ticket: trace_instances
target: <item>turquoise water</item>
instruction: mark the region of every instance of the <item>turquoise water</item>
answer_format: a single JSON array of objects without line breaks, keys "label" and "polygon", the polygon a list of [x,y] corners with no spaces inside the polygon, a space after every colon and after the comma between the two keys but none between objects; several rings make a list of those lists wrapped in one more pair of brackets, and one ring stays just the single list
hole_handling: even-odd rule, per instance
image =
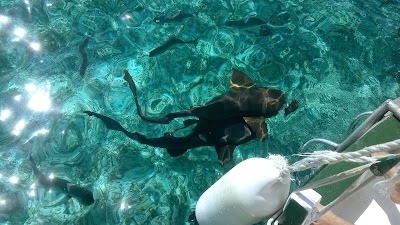
[{"label": "turquoise water", "polygon": [[[346,137],[349,125],[356,114],[377,108],[386,98],[397,98],[400,94],[400,2],[396,0],[352,1],[208,1],[146,1],[66,1],[56,0],[24,1],[0,0],[0,193],[0,222],[8,224],[184,224],[201,194],[220,177],[236,164],[249,157],[266,157],[270,153],[281,154],[295,160],[291,155],[299,152],[302,144],[315,136],[340,141]],[[244,71],[259,85],[281,89],[287,93],[288,99],[299,99],[300,109],[286,117],[281,113],[268,120],[269,136],[266,142],[254,141],[237,147],[231,162],[220,168],[213,147],[194,148],[178,158],[171,158],[164,149],[142,145],[117,132],[107,130],[100,121],[81,112],[85,110],[96,111],[112,117],[131,130],[153,137],[162,136],[165,132],[182,126],[180,119],[168,125],[155,125],[140,120],[130,91],[123,78],[123,69],[129,70],[137,84],[140,102],[148,115],[155,117],[203,103],[214,97],[227,91],[232,67]],[[63,201],[64,195],[56,192],[49,193],[38,184],[27,161],[30,150],[42,173],[53,174],[92,190],[96,201],[91,207],[84,206],[74,199]],[[189,43],[171,45],[165,51],[150,57],[149,53],[173,38]],[[180,9],[188,15],[181,19],[156,21],[161,15],[171,19]]]}]

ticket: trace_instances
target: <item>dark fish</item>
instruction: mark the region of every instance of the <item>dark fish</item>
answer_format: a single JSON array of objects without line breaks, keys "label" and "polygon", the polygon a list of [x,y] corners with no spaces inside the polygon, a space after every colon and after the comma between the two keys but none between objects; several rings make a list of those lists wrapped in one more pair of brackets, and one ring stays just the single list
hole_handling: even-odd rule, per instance
[{"label": "dark fish", "polygon": [[256,86],[250,78],[245,74],[237,70],[233,69],[232,73],[230,91],[225,94],[215,97],[210,101],[202,105],[192,107],[188,110],[168,114],[164,117],[160,118],[152,118],[145,116],[137,99],[137,88],[132,78],[127,70],[124,71],[125,75],[124,78],[128,83],[133,94],[138,114],[143,120],[154,123],[166,124],[175,118],[191,116],[197,117],[199,119],[188,119],[184,121],[184,128],[193,125],[192,132],[186,136],[180,137],[173,136],[174,132],[166,133],[163,137],[155,138],[149,138],[137,132],[129,132],[116,121],[106,116],[90,111],[84,111],[90,116],[94,116],[102,120],[108,129],[120,131],[130,138],[144,144],[156,147],[166,148],[168,153],[173,157],[179,156],[185,153],[188,149],[195,148],[202,146],[214,146],[217,152],[219,163],[222,165],[230,161],[234,150],[237,146],[257,138],[265,140],[267,133],[267,127],[265,119],[276,115],[286,101],[284,92],[276,89],[266,88]]},{"label": "dark fish", "polygon": [[293,99],[289,105],[285,108],[285,112],[284,114],[285,116],[293,112],[298,109],[299,104],[298,100],[294,99]]},{"label": "dark fish", "polygon": [[257,34],[257,36],[268,36],[272,34],[273,32],[273,31],[270,27],[266,25],[262,25],[262,27],[261,25]]},{"label": "dark fish", "polygon": [[79,45],[78,50],[81,55],[82,61],[79,70],[79,72],[82,78],[85,74],[86,70],[88,66],[88,57],[86,52],[85,49],[87,47],[89,40],[89,36],[85,38],[83,42]]},{"label": "dark fish", "polygon": [[258,26],[261,25],[266,24],[266,22],[256,17],[254,17],[250,18],[241,20],[231,20],[226,22],[225,24],[226,26],[230,26],[242,28],[254,26]]},{"label": "dark fish", "polygon": [[149,57],[153,57],[157,55],[161,54],[167,51],[168,49],[174,45],[181,44],[188,44],[193,43],[197,44],[198,40],[198,38],[194,39],[196,40],[189,41],[185,41],[178,39],[174,39],[176,38],[168,40],[165,44],[164,44],[154,49],[149,53]]},{"label": "dark fish", "polygon": [[161,24],[165,23],[174,22],[180,22],[184,20],[185,18],[194,17],[194,15],[186,13],[180,10],[178,10],[176,14],[170,17],[163,15],[165,16],[159,16],[153,19],[155,20],[152,20],[156,23],[161,23]]},{"label": "dark fish", "polygon": [[273,34],[273,28],[272,28],[266,24],[264,25],[258,26],[254,26],[243,28],[242,29],[243,31],[254,35],[258,37],[263,36],[269,36]]},{"label": "dark fish", "polygon": [[83,205],[90,205],[94,203],[93,193],[90,191],[66,180],[61,178],[55,177],[52,178],[44,176],[38,169],[30,153],[28,160],[36,177],[41,185],[45,188],[49,189],[66,194],[69,198],[72,197],[76,199]]}]

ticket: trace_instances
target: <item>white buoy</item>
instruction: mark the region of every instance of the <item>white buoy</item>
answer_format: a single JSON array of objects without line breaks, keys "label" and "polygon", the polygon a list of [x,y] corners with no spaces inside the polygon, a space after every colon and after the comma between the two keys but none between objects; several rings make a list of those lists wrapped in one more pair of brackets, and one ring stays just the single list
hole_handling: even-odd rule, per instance
[{"label": "white buoy", "polygon": [[251,225],[261,221],[270,216],[283,207],[289,195],[290,183],[290,172],[283,173],[281,169],[287,165],[282,166],[283,161],[286,165],[286,160],[280,156],[275,156],[268,159],[264,158],[250,158],[238,164],[222,177],[200,196],[196,206],[196,216],[197,220],[200,225]]}]

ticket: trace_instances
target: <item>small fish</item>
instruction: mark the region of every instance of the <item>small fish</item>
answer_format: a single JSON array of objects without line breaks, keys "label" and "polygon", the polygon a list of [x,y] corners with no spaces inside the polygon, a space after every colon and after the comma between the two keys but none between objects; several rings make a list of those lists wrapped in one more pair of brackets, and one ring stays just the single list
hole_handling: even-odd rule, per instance
[{"label": "small fish", "polygon": [[173,39],[168,40],[166,43],[156,48],[149,52],[149,57],[153,57],[157,55],[161,54],[165,52],[172,46],[178,44],[188,44],[192,43],[197,44],[198,40],[198,38],[194,39],[196,40],[189,41],[185,41],[178,39],[173,38]]},{"label": "small fish", "polygon": [[285,111],[284,114],[285,116],[295,111],[295,109],[296,111],[299,105],[299,101],[295,99],[293,99],[289,105],[283,110]]},{"label": "small fish", "polygon": [[76,199],[83,205],[90,205],[94,203],[94,198],[92,192],[86,189],[68,181],[61,178],[44,176],[38,169],[30,153],[28,160],[36,177],[41,185],[45,188],[49,189],[66,194],[68,198],[72,197]]},{"label": "small fish", "polygon": [[268,26],[267,25],[263,25],[261,26],[260,26],[257,36],[271,36],[269,35],[273,34],[273,30]]},{"label": "small fish", "polygon": [[269,36],[273,34],[273,28],[272,28],[266,24],[264,25],[241,28],[242,30],[248,33],[257,36],[255,37],[265,36]]},{"label": "small fish", "polygon": [[161,24],[165,23],[174,22],[180,22],[184,20],[185,18],[194,17],[194,15],[186,13],[180,10],[178,10],[175,15],[174,15],[170,17],[163,15],[165,16],[159,16],[153,19],[155,20],[152,20],[156,23],[161,23]]},{"label": "small fish", "polygon": [[78,48],[78,50],[81,55],[82,59],[82,63],[81,63],[79,71],[82,78],[84,76],[89,63],[88,62],[88,57],[86,52],[85,49],[87,47],[89,40],[89,36],[84,39],[83,43],[80,44]]},{"label": "small fish", "polygon": [[231,20],[226,22],[225,25],[228,26],[232,26],[242,28],[254,26],[258,26],[261,25],[266,24],[266,22],[256,17],[254,17],[250,18],[241,20]]}]

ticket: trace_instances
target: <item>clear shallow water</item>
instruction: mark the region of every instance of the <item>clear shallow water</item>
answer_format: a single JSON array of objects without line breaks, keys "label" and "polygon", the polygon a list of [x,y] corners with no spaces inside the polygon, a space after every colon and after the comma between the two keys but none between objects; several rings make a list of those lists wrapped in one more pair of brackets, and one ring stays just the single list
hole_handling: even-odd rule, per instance
[{"label": "clear shallow water", "polygon": [[[6,202],[0,206],[0,220],[12,224],[183,224],[194,207],[197,199],[211,184],[236,164],[249,157],[264,157],[271,153],[283,154],[294,160],[290,155],[299,152],[301,145],[312,137],[324,137],[336,141],[342,140],[353,117],[361,112],[374,109],[386,99],[399,97],[400,65],[400,5],[397,1],[145,1],[0,1],[0,147],[1,198]],[[258,85],[283,89],[290,99],[296,98],[302,103],[296,112],[286,117],[282,113],[268,120],[269,136],[266,142],[253,141],[236,149],[233,161],[222,168],[218,165],[215,150],[210,147],[194,149],[179,158],[171,158],[164,150],[141,145],[119,133],[106,130],[100,121],[82,114],[84,110],[97,111],[113,117],[131,130],[155,137],[181,125],[178,120],[170,125],[156,125],[143,122],[137,117],[130,91],[122,77],[124,68],[130,71],[138,85],[140,101],[149,116],[156,116],[206,102],[212,97],[227,91],[232,67],[245,71]],[[48,193],[41,187],[33,184],[36,180],[26,159],[30,150],[41,171],[47,174],[53,173],[93,190],[96,202],[92,207],[84,207],[74,200],[54,206],[62,196],[56,193]],[[171,46],[167,52],[149,58],[149,52],[173,38],[189,41],[198,39],[197,43]],[[192,15],[180,21],[157,23],[152,20],[159,16],[173,16],[178,9]],[[90,33],[88,44],[83,48],[87,55],[88,63],[84,76],[79,75],[84,55],[78,50]],[[247,25],[239,23],[253,17]]]}]

